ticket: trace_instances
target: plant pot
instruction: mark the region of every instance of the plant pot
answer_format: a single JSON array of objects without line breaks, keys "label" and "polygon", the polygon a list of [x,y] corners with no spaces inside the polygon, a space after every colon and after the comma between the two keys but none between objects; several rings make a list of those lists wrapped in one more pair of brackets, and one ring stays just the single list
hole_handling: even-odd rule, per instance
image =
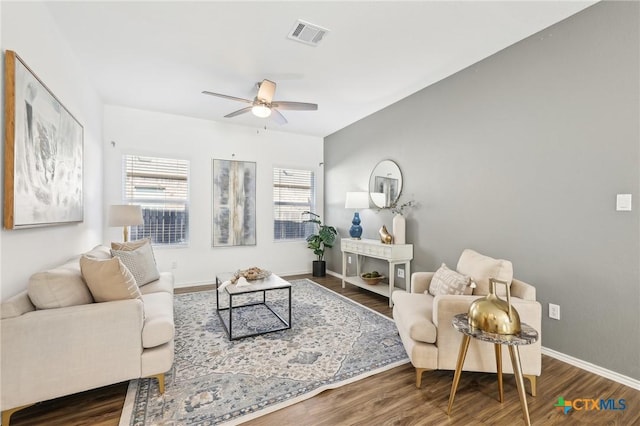
[{"label": "plant pot", "polygon": [[326,262],[324,261],[313,261],[313,268],[312,275],[315,277],[324,277],[326,274]]}]

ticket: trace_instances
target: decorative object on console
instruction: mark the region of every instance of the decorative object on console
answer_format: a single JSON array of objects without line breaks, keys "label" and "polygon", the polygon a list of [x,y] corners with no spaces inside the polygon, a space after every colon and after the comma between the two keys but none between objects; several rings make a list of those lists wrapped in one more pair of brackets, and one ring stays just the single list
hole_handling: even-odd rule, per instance
[{"label": "decorative object on console", "polygon": [[381,160],[375,167],[370,175],[369,186],[369,191],[373,204],[379,208],[389,208],[396,203],[402,190],[403,181],[400,169],[394,161],[390,160]]},{"label": "decorative object on console", "polygon": [[338,233],[335,227],[321,224],[320,216],[312,212],[306,211],[302,214],[310,217],[303,222],[315,224],[316,232],[309,235],[306,239],[308,248],[312,249],[318,260],[313,261],[313,276],[321,277],[326,275],[326,262],[323,260],[325,249],[332,247],[337,237]]},{"label": "decorative object on console", "polygon": [[123,241],[127,243],[129,234],[128,230],[128,226],[143,225],[144,221],[142,214],[142,210],[140,205],[111,205],[109,209],[109,226],[114,227],[123,226]]},{"label": "decorative object on console", "polygon": [[393,237],[388,231],[385,225],[383,225],[380,229],[379,231],[380,237],[381,242],[385,244],[392,244],[393,242]]},{"label": "decorative object on console", "polygon": [[212,224],[213,238],[212,247],[224,246],[243,246],[256,244],[256,162],[213,159],[213,211]]},{"label": "decorative object on console", "polygon": [[380,274],[376,271],[371,271],[373,272],[366,273],[362,273],[361,276],[362,280],[366,283],[370,285],[376,285],[384,279],[386,278],[385,276]]},{"label": "decorative object on console", "polygon": [[350,237],[356,239],[360,239],[362,234],[362,228],[360,224],[361,222],[358,210],[369,207],[369,194],[366,192],[347,192],[345,204],[345,208],[350,209],[355,209],[354,216],[352,221],[352,225],[349,231]]},{"label": "decorative object on console", "polygon": [[394,203],[390,206],[392,213],[395,213],[392,224],[393,228],[394,244],[406,244],[406,220],[404,216],[404,210],[408,208],[416,205],[416,203],[412,200],[399,204],[399,199]]},{"label": "decorative object on console", "polygon": [[[490,278],[490,290],[488,295],[483,298],[476,300],[469,306],[468,315],[469,324],[472,328],[476,328],[489,333],[504,334],[511,335],[520,333],[521,329],[521,323],[519,315],[515,308],[511,305],[510,286],[507,282]],[[496,283],[505,285],[507,290],[507,301],[500,299],[496,294]]]},{"label": "decorative object on console", "polygon": [[83,127],[14,51],[6,50],[5,55],[5,127],[4,174],[4,228],[10,229],[61,224],[62,223],[83,222]]}]

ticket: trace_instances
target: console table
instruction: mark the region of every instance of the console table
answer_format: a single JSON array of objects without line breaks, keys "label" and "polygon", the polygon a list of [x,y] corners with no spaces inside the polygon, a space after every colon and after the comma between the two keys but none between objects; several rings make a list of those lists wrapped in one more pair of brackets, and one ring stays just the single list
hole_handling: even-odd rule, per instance
[{"label": "console table", "polygon": [[[392,306],[391,294],[396,289],[394,283],[396,265],[404,265],[405,281],[407,284],[407,291],[409,291],[410,281],[410,262],[413,257],[413,245],[409,244],[384,244],[377,240],[369,239],[341,239],[342,263],[342,286],[344,289],[346,282],[387,297],[389,298],[389,306]],[[362,266],[363,260],[367,257],[385,260],[388,264],[388,284],[382,283],[375,285],[370,285],[360,278],[362,272]],[[356,276],[347,276],[347,260],[348,254],[356,254]]]}]

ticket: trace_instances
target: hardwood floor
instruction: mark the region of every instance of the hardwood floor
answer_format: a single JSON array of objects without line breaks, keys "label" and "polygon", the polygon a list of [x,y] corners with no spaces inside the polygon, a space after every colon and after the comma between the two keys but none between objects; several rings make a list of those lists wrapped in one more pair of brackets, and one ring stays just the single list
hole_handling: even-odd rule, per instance
[{"label": "hardwood floor", "polygon": [[[446,414],[449,393],[453,376],[453,371],[425,372],[421,389],[415,388],[415,370],[408,364],[339,388],[326,391],[310,399],[246,423],[253,426],[268,425],[501,425],[523,424],[515,382],[510,374],[504,377],[504,404],[497,401],[497,382],[494,374],[463,372],[450,418]],[[542,362],[542,375],[538,380],[538,397],[528,395],[528,407],[533,425],[627,425],[640,424],[640,391],[625,386],[543,355]],[[15,426],[28,425],[90,425],[113,426],[118,424],[127,385],[123,383],[40,403],[13,414],[11,424]],[[290,277],[286,279],[309,278],[384,315],[392,316],[386,298],[350,285],[344,290],[336,277],[315,278],[304,275]],[[586,399],[625,399],[627,409],[618,411],[572,410],[566,416],[554,407],[561,395],[567,400]],[[177,294],[195,289],[176,289]]]}]

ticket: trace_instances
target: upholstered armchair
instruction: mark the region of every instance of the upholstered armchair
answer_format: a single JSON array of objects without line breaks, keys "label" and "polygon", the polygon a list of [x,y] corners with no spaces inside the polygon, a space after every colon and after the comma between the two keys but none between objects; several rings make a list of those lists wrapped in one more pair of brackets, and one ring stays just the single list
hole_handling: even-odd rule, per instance
[{"label": "upholstered armchair", "polygon": [[[534,287],[513,277],[513,270],[511,262],[482,255],[468,248],[462,253],[455,272],[443,265],[437,272],[417,272],[412,274],[409,292],[397,291],[393,293],[393,316],[405,348],[416,371],[416,386],[420,388],[423,372],[433,370],[455,370],[462,334],[453,328],[452,319],[457,314],[468,312],[469,306],[474,300],[489,293],[489,279],[493,278],[510,283],[511,302],[520,315],[521,321],[531,326],[540,333],[542,309],[540,303],[536,301],[536,292]],[[462,370],[480,372],[496,372],[494,345],[472,338]],[[536,379],[541,373],[541,344],[540,339],[534,344],[520,347],[520,355],[523,374],[531,383],[531,395],[536,396]],[[503,363],[503,373],[514,374],[510,363]],[[503,359],[509,359],[507,348],[503,345]],[[507,294],[504,287],[497,295]]]}]

